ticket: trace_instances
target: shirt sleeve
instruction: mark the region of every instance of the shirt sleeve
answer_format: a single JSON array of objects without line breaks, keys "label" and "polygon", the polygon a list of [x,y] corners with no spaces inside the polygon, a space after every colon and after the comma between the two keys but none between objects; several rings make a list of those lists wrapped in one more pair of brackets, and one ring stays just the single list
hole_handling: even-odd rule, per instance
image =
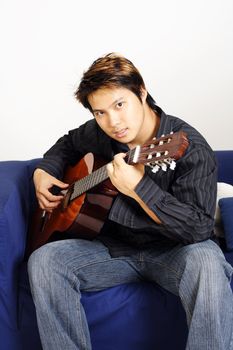
[{"label": "shirt sleeve", "polygon": [[[95,121],[91,120],[82,125],[78,128],[71,130],[65,135],[62,137],[45,153],[43,158],[39,164],[38,163],[38,168],[42,169],[49,173],[57,178],[62,179],[66,168],[69,165],[73,166],[88,152],[96,153],[101,152],[99,149],[101,144],[98,140],[103,138],[101,133],[97,129]],[[105,140],[102,142],[106,142]]]},{"label": "shirt sleeve", "polygon": [[174,241],[180,242],[187,244],[198,242],[210,238],[213,233],[215,205],[216,201],[216,186],[217,182],[216,177],[217,170],[214,156],[212,150],[204,147],[190,151],[181,159],[177,162],[177,166],[171,181],[167,180],[166,190],[162,189],[151,176],[149,176],[147,171],[144,176],[136,188],[135,191],[143,201],[158,217],[163,224],[158,225],[153,220],[148,218],[148,215],[132,215],[130,220],[127,224],[134,228],[139,227],[142,229],[150,226],[152,232],[161,234]]}]

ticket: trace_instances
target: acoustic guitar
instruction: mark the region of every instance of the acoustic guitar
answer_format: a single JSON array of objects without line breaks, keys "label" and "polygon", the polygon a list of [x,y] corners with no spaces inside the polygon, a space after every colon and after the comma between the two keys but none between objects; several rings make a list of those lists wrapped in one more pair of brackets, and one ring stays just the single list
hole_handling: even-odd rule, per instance
[{"label": "acoustic guitar", "polygon": [[[47,213],[38,207],[33,216],[29,231],[29,239],[28,254],[49,241],[70,237],[74,237],[88,239],[92,239],[98,235],[107,217],[114,199],[118,193],[116,189],[109,180],[106,167],[106,163],[89,152],[85,157],[80,160],[74,167],[68,167],[65,174],[63,181],[70,184],[69,189],[61,192],[64,196],[62,201],[58,208],[54,209],[52,213]],[[128,151],[124,159],[128,164],[133,165],[139,163],[151,167],[153,173],[160,170],[165,171],[168,169],[174,170],[176,165],[175,161],[182,157],[189,144],[185,133],[181,131],[167,135],[162,136],[158,139],[154,138],[142,146],[138,146],[132,150]]]}]

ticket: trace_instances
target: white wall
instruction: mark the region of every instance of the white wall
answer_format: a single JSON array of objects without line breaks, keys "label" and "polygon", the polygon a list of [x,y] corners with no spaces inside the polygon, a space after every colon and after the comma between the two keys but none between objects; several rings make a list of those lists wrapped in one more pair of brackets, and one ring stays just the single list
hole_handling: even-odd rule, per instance
[{"label": "white wall", "polygon": [[166,112],[183,118],[201,131],[214,149],[233,149],[232,127],[233,111],[233,0],[144,0],[143,2],[135,0],[92,0],[0,0],[0,145],[0,160],[17,159],[27,159],[39,157],[62,135],[70,129],[78,126],[90,117],[89,113],[73,99],[73,93],[84,70],[100,55],[113,51],[119,52],[132,60],[142,73],[148,89],[158,103]]}]

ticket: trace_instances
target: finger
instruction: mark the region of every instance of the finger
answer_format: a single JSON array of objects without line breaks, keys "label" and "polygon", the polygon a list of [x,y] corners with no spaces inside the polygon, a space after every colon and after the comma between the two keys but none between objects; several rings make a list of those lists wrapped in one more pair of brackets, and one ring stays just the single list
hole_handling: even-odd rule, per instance
[{"label": "finger", "polygon": [[50,192],[52,191],[45,189],[41,189],[43,190],[38,189],[37,192],[37,196],[38,198],[43,200],[44,199],[50,202],[59,201],[61,201],[63,198],[64,197],[63,194],[60,194],[56,195],[52,193]]},{"label": "finger", "polygon": [[68,184],[63,182],[55,178],[54,183],[54,185],[59,187],[62,188],[66,188],[70,185]]},{"label": "finger", "polygon": [[115,154],[113,161],[114,165],[119,166],[123,166],[121,165],[125,164],[124,157],[125,159],[126,154],[124,153],[120,153],[116,155]]},{"label": "finger", "polygon": [[117,161],[119,160],[120,161],[124,159],[126,155],[125,153],[119,153],[114,156],[114,160],[118,160]]},{"label": "finger", "polygon": [[64,195],[56,195],[50,194],[52,193],[48,191],[46,194],[46,199],[50,202],[55,202],[59,201],[60,202],[64,197]]},{"label": "finger", "polygon": [[113,162],[109,163],[108,163],[106,167],[108,175],[112,175],[114,171],[114,169]]},{"label": "finger", "polygon": [[56,208],[60,205],[61,201],[51,202],[50,202],[46,199],[45,198],[41,198],[40,200],[39,198],[39,204],[41,209],[43,209],[47,211],[51,211]]}]

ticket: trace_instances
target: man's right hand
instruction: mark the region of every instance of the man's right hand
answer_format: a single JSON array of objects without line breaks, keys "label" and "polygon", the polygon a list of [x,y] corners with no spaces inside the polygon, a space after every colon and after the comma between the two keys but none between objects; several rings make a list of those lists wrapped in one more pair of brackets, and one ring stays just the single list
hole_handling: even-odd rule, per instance
[{"label": "man's right hand", "polygon": [[40,208],[45,210],[48,212],[52,212],[60,203],[63,198],[63,195],[53,195],[50,190],[51,190],[53,186],[57,186],[57,187],[61,188],[61,190],[67,189],[69,185],[57,179],[49,174],[43,170],[38,168],[34,172],[33,179],[35,187],[36,194],[39,204]]}]

